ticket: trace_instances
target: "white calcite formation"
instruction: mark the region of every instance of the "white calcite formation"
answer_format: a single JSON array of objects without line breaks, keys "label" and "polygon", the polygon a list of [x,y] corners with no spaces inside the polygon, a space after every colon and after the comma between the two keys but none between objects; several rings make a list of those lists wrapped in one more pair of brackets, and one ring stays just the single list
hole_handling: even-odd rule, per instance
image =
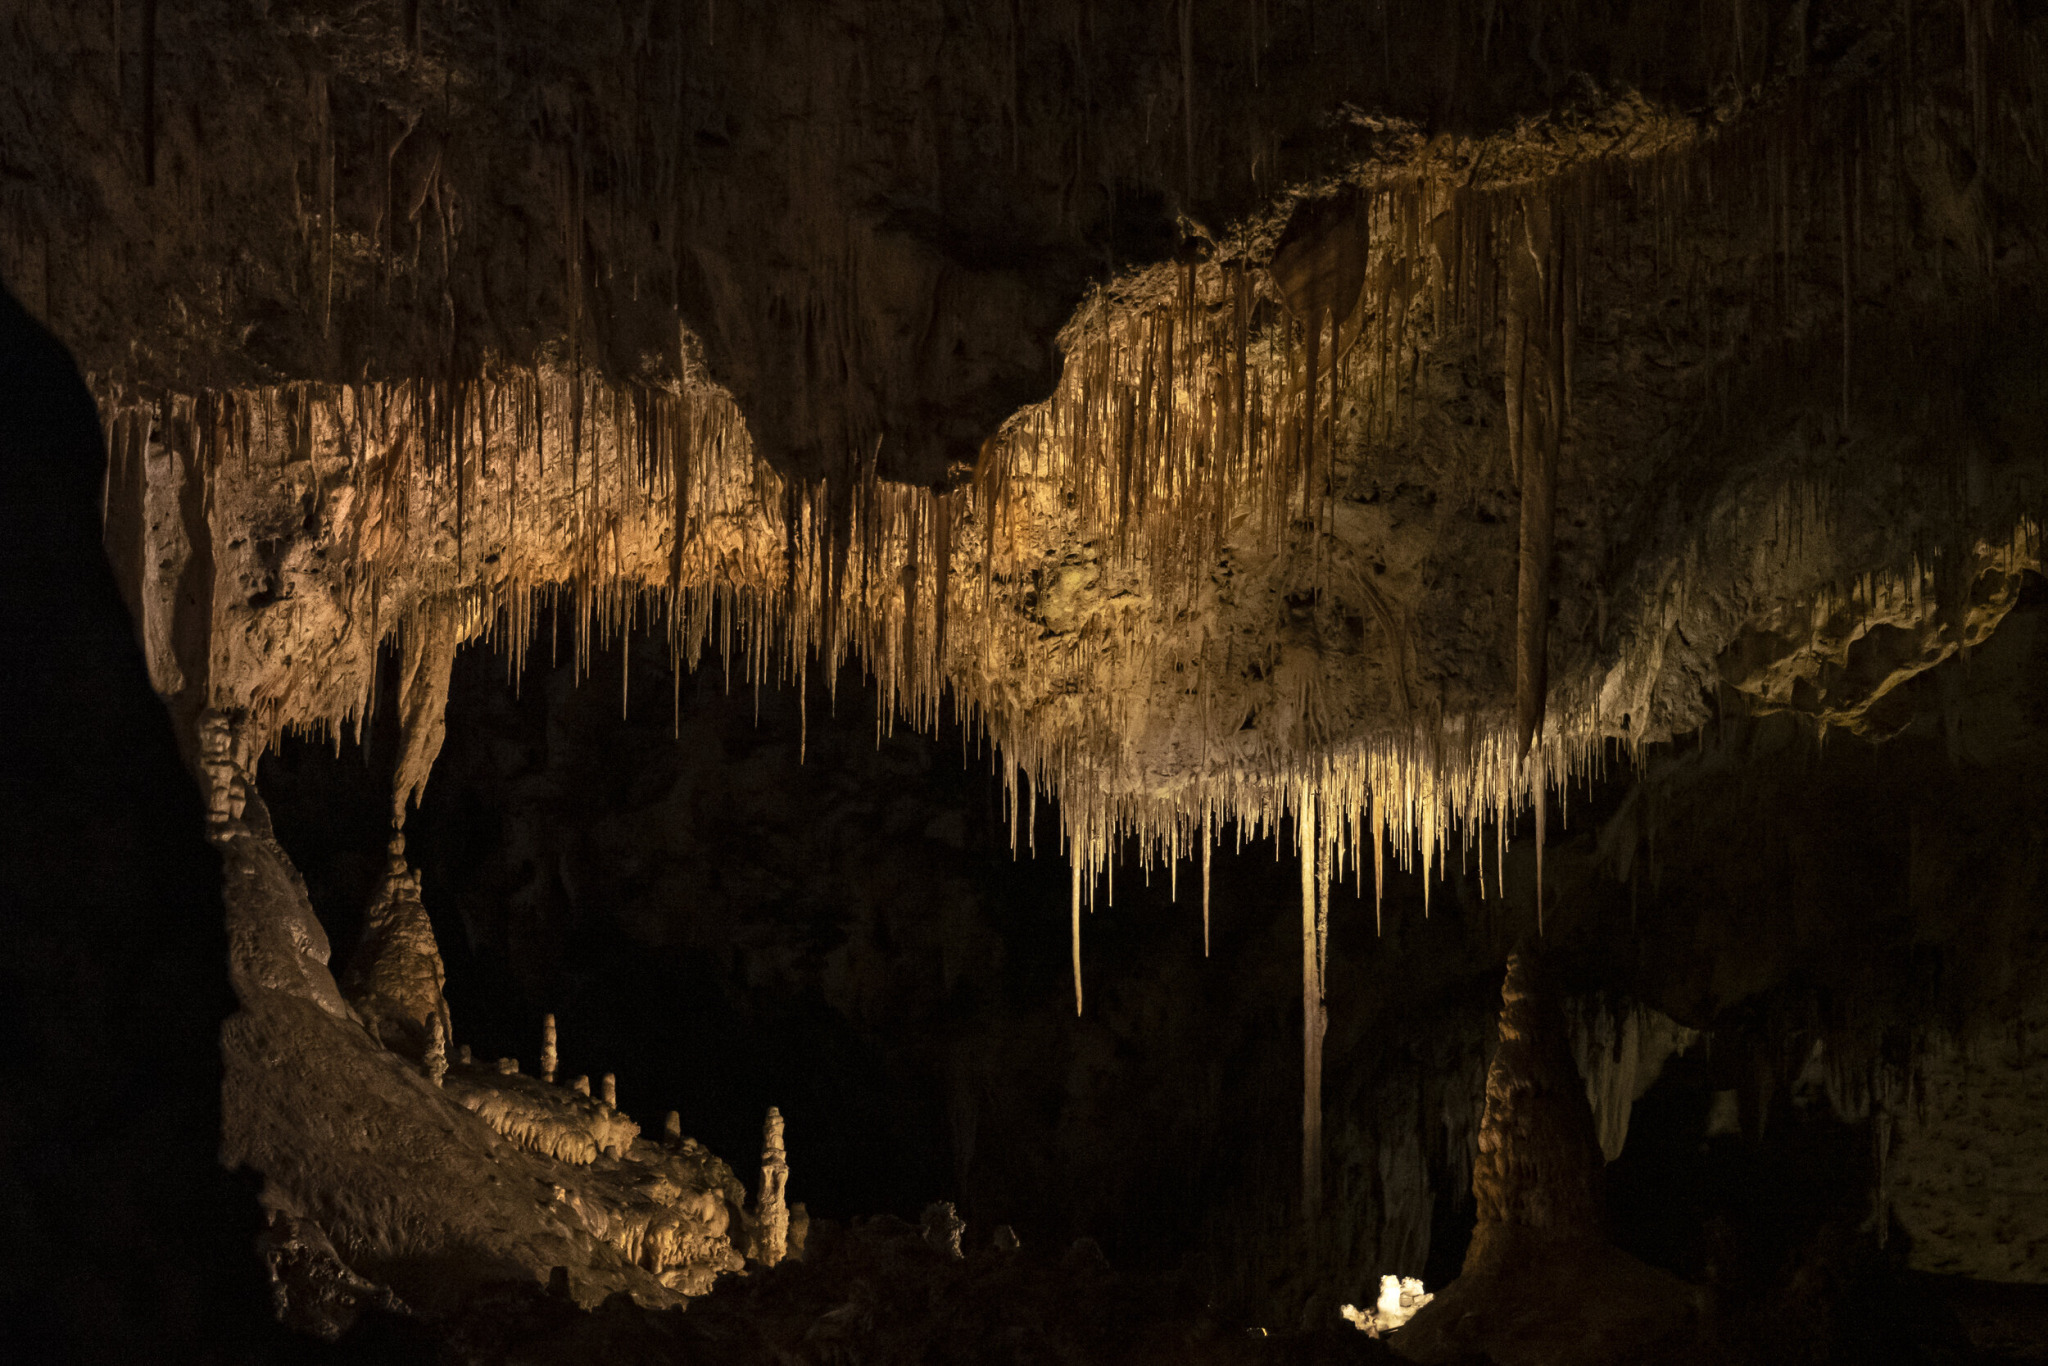
[{"label": "white calcite formation", "polygon": [[1348,1303],[1340,1307],[1340,1315],[1359,1329],[1376,1338],[1401,1327],[1424,1305],[1435,1298],[1424,1291],[1422,1282],[1417,1278],[1386,1275],[1381,1278],[1378,1297],[1373,1307],[1364,1310]]}]

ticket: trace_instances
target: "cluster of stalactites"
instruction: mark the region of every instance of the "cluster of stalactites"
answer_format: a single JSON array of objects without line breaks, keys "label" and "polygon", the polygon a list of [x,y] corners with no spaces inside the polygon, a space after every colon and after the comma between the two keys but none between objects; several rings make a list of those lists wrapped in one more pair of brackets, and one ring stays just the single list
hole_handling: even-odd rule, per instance
[{"label": "cluster of stalactites", "polygon": [[[1845,395],[1856,275],[1865,254],[1902,249],[1915,95],[1903,73],[1818,101],[1804,84],[1718,128],[1645,113],[1633,141],[1566,147],[1546,162],[1524,145],[1516,178],[1486,178],[1446,157],[1360,170],[1338,195],[1309,196],[1272,243],[1277,222],[1249,224],[1210,261],[1165,266],[1091,299],[1062,337],[1067,362],[1057,392],[988,442],[972,481],[950,492],[888,485],[857,452],[838,481],[793,485],[757,457],[731,399],[709,385],[620,385],[575,366],[490,371],[470,380],[293,386],[142,401],[111,392],[109,514],[152,442],[174,449],[206,508],[289,506],[331,556],[355,662],[346,690],[234,667],[234,641],[215,649],[214,705],[249,714],[259,735],[357,725],[375,707],[375,650],[429,615],[501,646],[515,677],[537,644],[587,670],[594,647],[661,625],[679,678],[711,646],[756,684],[862,663],[879,685],[878,724],[935,725],[950,686],[957,715],[998,747],[1029,846],[1037,796],[1061,802],[1063,836],[1091,899],[1129,839],[1145,871],[1203,851],[1229,827],[1240,840],[1276,830],[1312,791],[1332,876],[1446,868],[1454,851],[1486,863],[1482,832],[1504,833],[1538,792],[1598,768],[1614,737],[1588,698],[1551,697],[1541,677],[1540,574],[1504,655],[1523,655],[1515,706],[1448,717],[1405,708],[1363,739],[1212,758],[1166,782],[1132,770],[1116,701],[1048,718],[1009,705],[1029,693],[1043,629],[1019,604],[1047,531],[1143,576],[1160,613],[1190,602],[1227,551],[1325,545],[1339,486],[1338,451],[1360,461],[1399,435],[1423,350],[1460,333],[1500,348],[1516,466],[1552,475],[1569,413],[1574,338],[1588,256],[1642,258],[1696,301],[1730,290],[1775,309],[1788,328],[1816,325],[1816,280],[1838,281]],[[2022,154],[2040,102],[2003,97],[2008,64],[1976,26],[1967,35],[1972,137],[1985,165]],[[1681,247],[1679,228],[1720,241],[1714,258]],[[1548,543],[1523,527],[1525,563]]]}]

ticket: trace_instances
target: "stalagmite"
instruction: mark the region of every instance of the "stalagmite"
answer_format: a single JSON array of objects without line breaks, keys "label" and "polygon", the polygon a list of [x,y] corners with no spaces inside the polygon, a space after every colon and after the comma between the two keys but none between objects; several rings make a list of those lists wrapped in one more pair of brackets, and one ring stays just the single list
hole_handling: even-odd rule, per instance
[{"label": "stalagmite", "polygon": [[679,1111],[671,1110],[665,1115],[663,1133],[665,1139],[672,1143],[680,1142],[683,1136]]},{"label": "stalagmite", "polygon": [[1502,992],[1498,1046],[1488,1067],[1472,1179],[1477,1220],[1460,1275],[1420,1307],[1396,1338],[1399,1355],[1423,1363],[1519,1359],[1533,1333],[1557,1343],[1599,1342],[1599,1361],[1654,1361],[1675,1342],[1698,1339],[1698,1289],[1636,1260],[1607,1242],[1603,1229],[1602,1156],[1586,1088],[1571,1053],[1568,1024],[1557,992],[1526,944],[1510,956]]},{"label": "stalagmite", "polygon": [[951,1260],[963,1260],[962,1238],[966,1227],[953,1202],[942,1201],[929,1204],[923,1212],[922,1229],[925,1242],[934,1251]]},{"label": "stalagmite", "polygon": [[605,1106],[612,1108],[617,1108],[617,1100],[616,1079],[614,1074],[608,1073],[603,1075],[600,1081],[600,1098]]},{"label": "stalagmite", "polygon": [[424,1073],[437,1088],[443,1086],[448,1069],[448,1062],[446,1042],[446,1025],[439,1014],[432,1017],[430,1024],[430,1035],[423,1063]]},{"label": "stalagmite", "polygon": [[761,1180],[757,1202],[756,1256],[763,1264],[771,1267],[777,1265],[787,1253],[789,1214],[786,1202],[788,1167],[784,1143],[784,1122],[778,1108],[770,1106],[764,1126]]},{"label": "stalagmite", "polygon": [[542,1023],[542,1039],[540,1059],[540,1074],[543,1081],[552,1084],[556,1078],[558,1059],[556,1017],[552,1013],[544,1015]]},{"label": "stalagmite", "polygon": [[419,877],[405,862],[403,836],[394,834],[390,841],[387,872],[380,890],[366,913],[362,935],[340,982],[343,991],[373,1034],[386,1047],[416,1061],[424,1060],[435,1029],[439,1028],[444,1046],[452,1030],[444,992],[445,973],[429,917],[420,899]]},{"label": "stalagmite", "polygon": [[586,1075],[579,1075],[570,1081],[570,1090],[587,1097],[591,1094],[590,1078]]},{"label": "stalagmite", "polygon": [[1598,1236],[1601,1224],[1598,1176],[1603,1161],[1584,1084],[1570,1052],[1568,1026],[1559,1000],[1531,951],[1523,949],[1509,956],[1499,1020],[1499,1045],[1489,1066],[1473,1181],[1479,1221],[1465,1264],[1466,1273],[1508,1254],[1518,1239]]}]

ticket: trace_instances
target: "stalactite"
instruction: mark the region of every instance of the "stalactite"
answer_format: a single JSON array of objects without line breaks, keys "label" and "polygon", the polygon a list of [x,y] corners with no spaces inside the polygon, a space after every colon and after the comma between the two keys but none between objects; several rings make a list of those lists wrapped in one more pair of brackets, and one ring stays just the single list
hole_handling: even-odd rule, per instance
[{"label": "stalactite", "polygon": [[[1600,723],[1583,698],[1547,696],[1550,547],[1560,453],[1571,410],[1582,257],[1617,263],[1634,250],[1691,271],[1710,336],[1716,279],[1673,229],[1689,215],[1713,214],[1717,231],[1745,233],[1761,270],[1749,290],[1828,316],[1826,205],[1801,222],[1796,193],[1837,174],[1845,420],[1861,212],[1861,126],[1817,128],[1807,114],[1762,106],[1717,131],[1659,122],[1639,149],[1587,154],[1493,180],[1424,167],[1367,168],[1295,205],[1286,223],[1251,221],[1218,238],[1217,260],[1175,262],[1095,291],[1060,338],[1066,361],[1052,396],[990,439],[971,482],[945,493],[887,485],[870,446],[821,486],[787,483],[755,455],[731,399],[696,376],[661,387],[613,382],[600,367],[595,266],[606,206],[585,202],[585,182],[630,172],[580,127],[561,140],[553,183],[566,355],[523,371],[178,398],[157,409],[161,427],[177,426],[192,535],[212,553],[209,489],[215,481],[291,481],[326,516],[325,489],[348,488],[353,523],[334,532],[350,576],[348,684],[232,698],[206,649],[213,619],[183,622],[193,696],[262,711],[272,728],[361,726],[377,705],[376,649],[444,630],[453,646],[481,634],[510,653],[515,674],[538,630],[563,631],[577,674],[645,617],[664,618],[676,674],[716,645],[729,672],[756,686],[857,660],[875,673],[878,737],[900,722],[930,728],[949,689],[962,724],[990,741],[1032,848],[1037,794],[1056,800],[1072,860],[1076,1007],[1080,1010],[1079,883],[1129,837],[1143,868],[1202,839],[1204,947],[1209,950],[1209,865],[1220,822],[1271,833],[1308,784],[1330,858],[1348,846],[1362,889],[1365,840],[1371,840],[1377,926],[1388,864],[1431,880],[1493,830],[1496,891],[1503,889],[1505,832],[1530,805],[1546,834],[1546,795],[1594,763]],[[1327,740],[1314,726],[1331,708],[1320,673],[1288,681],[1297,735],[1236,742],[1198,686],[1200,759],[1166,791],[1131,769],[1123,732],[1144,709],[1118,694],[1080,720],[1018,714],[1012,700],[1068,685],[1054,652],[1116,646],[1100,621],[1050,645],[1020,607],[1047,509],[1104,589],[1198,615],[1232,555],[1307,555],[1318,591],[1344,589],[1378,623],[1394,706],[1350,740]],[[1455,336],[1478,340],[1501,362],[1521,516],[1517,543],[1513,705],[1448,716],[1417,694],[1411,606],[1347,584],[1329,543],[1342,454],[1398,439],[1414,420],[1423,354]],[[1127,679],[1243,666],[1206,628],[1182,654],[1149,637],[1129,653]],[[1908,211],[1895,154],[1873,157],[1871,260]],[[433,538],[452,506],[458,536],[451,556]],[[1732,62],[1756,64],[1738,15]],[[2005,60],[1986,42],[1980,64],[1989,82]],[[1868,136],[1874,152],[1898,136],[1897,120]],[[1180,121],[1192,136],[1194,94],[1183,85]],[[316,198],[333,202],[331,146]],[[1184,50],[1192,46],[1193,6],[1179,5]],[[1987,116],[1985,156],[2008,139]],[[1638,217],[1612,207],[1633,194]]]},{"label": "stalactite", "polygon": [[142,0],[141,71],[143,184],[152,189],[156,183],[157,133],[156,109],[157,99],[157,0]]},{"label": "stalactite", "polygon": [[1081,961],[1081,931],[1082,865],[1080,849],[1076,848],[1071,852],[1071,950],[1076,1017],[1083,1014],[1083,991]]},{"label": "stalactite", "polygon": [[1322,1047],[1327,1025],[1325,1013],[1324,971],[1327,937],[1327,894],[1323,876],[1322,836],[1313,784],[1304,783],[1299,792],[1297,816],[1301,846],[1301,880],[1303,935],[1303,1062],[1302,1217],[1305,1225],[1313,1225],[1320,1213],[1322,1177]]},{"label": "stalactite", "polygon": [[1206,813],[1205,820],[1201,860],[1202,935],[1203,955],[1206,960],[1210,955],[1210,922],[1211,860],[1213,849],[1213,831],[1209,829]]}]

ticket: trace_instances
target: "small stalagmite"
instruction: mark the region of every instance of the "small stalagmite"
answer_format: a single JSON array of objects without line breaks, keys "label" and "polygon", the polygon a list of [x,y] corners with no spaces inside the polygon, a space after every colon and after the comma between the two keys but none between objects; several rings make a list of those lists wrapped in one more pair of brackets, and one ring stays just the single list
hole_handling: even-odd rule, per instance
[{"label": "small stalagmite", "polygon": [[683,1138],[679,1111],[672,1110],[667,1113],[664,1122],[664,1138],[672,1143],[679,1142]]},{"label": "small stalagmite", "polygon": [[607,1073],[602,1076],[600,1083],[600,1097],[604,1105],[611,1108],[617,1108],[617,1094],[615,1074]]},{"label": "small stalagmite", "polygon": [[423,1063],[423,1071],[435,1087],[443,1087],[448,1068],[446,1028],[438,1014],[431,1019],[430,1035]]},{"label": "small stalagmite", "polygon": [[756,1258],[766,1266],[775,1266],[787,1254],[789,1214],[785,1200],[788,1171],[784,1141],[784,1122],[778,1108],[771,1106],[767,1112],[764,1128],[764,1147],[762,1157],[762,1175],[757,1204]]},{"label": "small stalagmite", "polygon": [[926,1244],[939,1254],[952,1260],[963,1260],[962,1240],[966,1226],[952,1202],[940,1201],[928,1205],[923,1213],[922,1230]]},{"label": "small stalagmite", "polygon": [[586,1075],[579,1075],[570,1082],[570,1088],[577,1093],[586,1096],[591,1095],[590,1078]]},{"label": "small stalagmite", "polygon": [[540,1073],[542,1081],[552,1084],[556,1079],[558,1063],[557,1028],[555,1015],[545,1014],[542,1023],[542,1042],[540,1058]]}]

